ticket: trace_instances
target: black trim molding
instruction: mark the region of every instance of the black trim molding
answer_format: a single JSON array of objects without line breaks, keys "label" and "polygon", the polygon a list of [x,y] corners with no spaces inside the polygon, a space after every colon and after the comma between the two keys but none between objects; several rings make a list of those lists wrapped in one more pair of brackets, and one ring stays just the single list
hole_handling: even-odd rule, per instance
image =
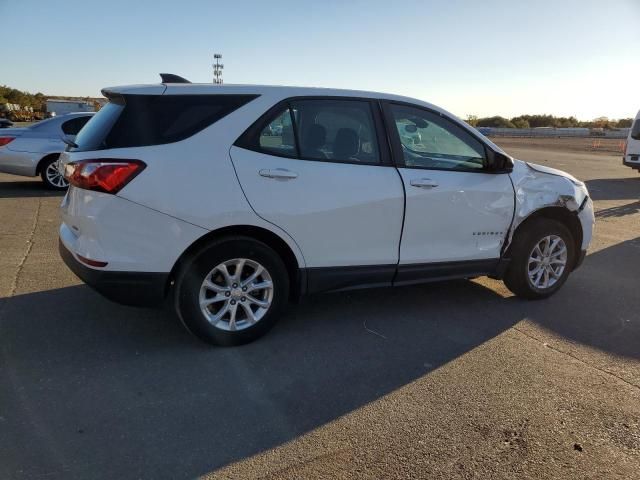
[{"label": "black trim molding", "polygon": [[355,266],[339,267],[326,267],[310,268],[306,269],[307,293],[315,293],[360,288],[391,286],[396,269],[396,264],[390,265]]},{"label": "black trim molding", "polygon": [[497,259],[448,262],[440,262],[423,264],[354,266],[309,268],[301,270],[300,278],[307,282],[306,289],[300,288],[307,293],[315,293],[364,288],[394,286],[424,283],[443,280],[468,278],[486,275],[500,279],[509,261]]},{"label": "black trim molding", "polygon": [[460,278],[466,278],[487,275],[495,275],[499,263],[499,259],[490,259],[486,260],[457,261],[453,262],[440,262],[424,264],[413,264],[399,265],[396,277],[393,283],[394,286]]},{"label": "black trim molding", "polygon": [[91,287],[110,300],[122,304],[134,306],[155,306],[160,304],[164,301],[167,282],[169,273],[137,272],[107,271],[92,269],[80,263],[70,251],[59,240],[59,252],[63,260],[73,273]]}]

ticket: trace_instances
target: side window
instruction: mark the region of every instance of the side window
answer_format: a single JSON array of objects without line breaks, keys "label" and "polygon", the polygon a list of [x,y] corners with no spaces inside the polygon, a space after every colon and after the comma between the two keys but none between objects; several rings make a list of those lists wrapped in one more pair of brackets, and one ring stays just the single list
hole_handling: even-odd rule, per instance
[{"label": "side window", "polygon": [[259,146],[261,150],[271,152],[277,155],[296,157],[296,149],[290,109],[286,108],[283,112],[279,114],[262,129],[259,136]]},{"label": "side window", "polygon": [[482,170],[486,163],[484,147],[482,143],[456,124],[436,114],[417,108],[391,104],[391,110],[402,147],[405,165],[409,167],[417,167],[437,169],[464,170]]},{"label": "side window", "polygon": [[76,118],[64,122],[61,126],[62,131],[67,135],[76,135],[89,120],[92,117],[88,116],[84,116]]},{"label": "side window", "polygon": [[340,162],[359,162],[373,164],[380,163],[380,157],[371,106],[368,101],[326,99],[328,100],[302,100],[293,102],[292,106],[295,122],[300,158],[314,160],[328,160]]}]

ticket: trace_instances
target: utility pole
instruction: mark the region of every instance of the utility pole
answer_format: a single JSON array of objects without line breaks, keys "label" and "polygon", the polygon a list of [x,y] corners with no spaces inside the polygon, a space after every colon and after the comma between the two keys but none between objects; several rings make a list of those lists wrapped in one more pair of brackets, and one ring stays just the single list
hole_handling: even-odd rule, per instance
[{"label": "utility pole", "polygon": [[214,75],[213,82],[215,84],[223,84],[222,72],[224,65],[219,61],[222,59],[222,55],[218,53],[214,54],[215,63],[212,64],[213,68],[213,77]]}]

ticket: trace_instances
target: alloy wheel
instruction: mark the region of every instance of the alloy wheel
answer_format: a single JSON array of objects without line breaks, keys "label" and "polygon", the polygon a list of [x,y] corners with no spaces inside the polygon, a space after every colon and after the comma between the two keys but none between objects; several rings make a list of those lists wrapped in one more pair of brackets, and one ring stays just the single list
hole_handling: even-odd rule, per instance
[{"label": "alloy wheel", "polygon": [[541,239],[534,247],[529,255],[528,266],[528,274],[529,280],[535,288],[542,290],[552,287],[561,277],[565,270],[567,265],[568,252],[567,247],[564,241],[560,236],[554,235],[548,235]]},{"label": "alloy wheel", "polygon": [[215,327],[227,331],[236,331],[243,330],[252,326],[258,322],[265,316],[272,304],[274,291],[273,281],[267,269],[259,263],[253,260],[244,258],[236,258],[220,263],[206,275],[201,285],[199,295],[199,302],[201,311],[209,323]]},{"label": "alloy wheel", "polygon": [[46,167],[45,174],[47,179],[49,183],[55,187],[60,188],[64,188],[68,187],[68,183],[64,176],[59,173],[57,162],[52,162]]}]

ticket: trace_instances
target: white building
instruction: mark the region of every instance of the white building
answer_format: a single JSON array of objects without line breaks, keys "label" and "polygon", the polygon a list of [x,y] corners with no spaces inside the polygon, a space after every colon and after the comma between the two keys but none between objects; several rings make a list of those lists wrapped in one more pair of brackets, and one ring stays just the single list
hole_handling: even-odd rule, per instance
[{"label": "white building", "polygon": [[94,105],[90,102],[71,100],[61,100],[51,99],[46,101],[46,110],[48,115],[62,115],[74,112],[91,112],[95,110]]}]

